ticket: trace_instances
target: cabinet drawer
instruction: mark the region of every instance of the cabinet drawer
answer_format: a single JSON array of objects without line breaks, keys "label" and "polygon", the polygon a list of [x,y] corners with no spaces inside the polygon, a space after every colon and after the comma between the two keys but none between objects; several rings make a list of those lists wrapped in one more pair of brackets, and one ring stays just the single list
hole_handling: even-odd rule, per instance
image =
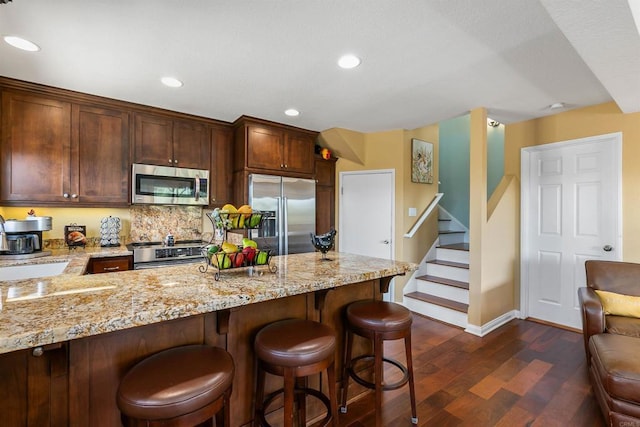
[{"label": "cabinet drawer", "polygon": [[94,274],[115,272],[124,271],[132,269],[133,260],[131,256],[116,256],[118,257],[96,258],[91,259],[87,271],[90,274]]}]

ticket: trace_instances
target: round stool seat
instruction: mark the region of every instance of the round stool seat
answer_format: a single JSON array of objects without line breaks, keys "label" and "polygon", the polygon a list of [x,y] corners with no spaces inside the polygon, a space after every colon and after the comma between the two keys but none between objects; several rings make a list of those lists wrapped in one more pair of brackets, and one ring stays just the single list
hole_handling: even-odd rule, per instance
[{"label": "round stool seat", "polygon": [[330,327],[310,320],[294,319],[288,319],[268,325],[259,331],[255,339],[255,350],[258,358],[272,365],[291,367],[309,365],[322,361],[332,356],[335,350],[335,333]]},{"label": "round stool seat", "polygon": [[367,330],[372,330],[380,332],[389,332],[403,330],[410,328],[412,323],[412,319],[411,312],[405,307],[401,305],[382,301],[358,301],[349,305],[346,310],[346,316],[349,323],[354,327]]},{"label": "round stool seat", "polygon": [[146,358],[136,365],[125,375],[120,384],[117,395],[117,403],[122,413],[132,418],[151,420],[169,419],[193,412],[213,402],[231,387],[234,373],[234,365],[231,357],[224,349],[202,345],[190,345],[165,350]]}]

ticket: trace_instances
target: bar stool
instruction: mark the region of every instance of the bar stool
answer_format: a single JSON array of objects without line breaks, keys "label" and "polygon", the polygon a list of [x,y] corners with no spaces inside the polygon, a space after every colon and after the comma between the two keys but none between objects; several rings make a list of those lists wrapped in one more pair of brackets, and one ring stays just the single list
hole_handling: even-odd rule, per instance
[{"label": "bar stool", "polygon": [[[347,306],[346,313],[345,339],[346,341],[343,366],[341,412],[346,414],[349,376],[363,386],[375,390],[376,416],[376,426],[381,426],[382,391],[400,388],[408,382],[409,386],[412,415],[411,424],[418,424],[415,397],[415,393],[411,351],[411,333],[412,315],[408,309],[396,303],[366,300],[352,303]],[[396,360],[385,358],[383,352],[383,341],[388,340],[395,340],[404,338],[406,357],[406,367]],[[352,358],[353,333],[372,340],[374,348],[373,355],[364,355]],[[374,360],[374,383],[366,381],[356,373],[354,366],[359,360]],[[384,383],[383,372],[383,362],[387,362],[398,368],[403,374],[403,378],[397,382],[390,384]]]},{"label": "bar stool", "polygon": [[120,383],[117,394],[117,405],[121,412],[122,424],[127,427],[140,426],[193,427],[211,419],[211,426],[215,415],[216,427],[222,426],[230,427],[230,414],[229,401],[234,373],[234,364],[230,354],[223,349],[204,345],[190,345],[164,350],[141,361],[127,372]]},{"label": "bar stool", "polygon": [[[330,327],[314,321],[298,319],[290,319],[275,322],[262,328],[256,336],[254,345],[257,358],[257,373],[256,396],[254,426],[269,426],[265,418],[265,411],[279,394],[284,393],[284,427],[292,427],[294,422],[294,394],[298,407],[298,424],[302,426],[306,425],[306,408],[305,401],[306,395],[314,396],[324,404],[328,414],[321,421],[323,426],[332,425],[337,427],[337,404],[335,372],[335,332]],[[327,373],[329,399],[320,391],[309,388],[304,385],[304,377],[320,373],[325,369]],[[284,377],[284,387],[264,397],[265,376],[267,372],[271,374]]]}]

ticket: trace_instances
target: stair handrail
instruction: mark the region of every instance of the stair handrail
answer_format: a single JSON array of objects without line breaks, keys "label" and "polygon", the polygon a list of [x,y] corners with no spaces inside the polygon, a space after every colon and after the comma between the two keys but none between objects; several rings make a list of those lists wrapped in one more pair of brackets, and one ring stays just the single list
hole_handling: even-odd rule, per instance
[{"label": "stair handrail", "polygon": [[421,215],[413,226],[404,236],[406,238],[412,238],[415,234],[432,212],[438,204],[441,198],[443,197],[444,193],[436,193],[434,197],[430,203],[425,209]]}]

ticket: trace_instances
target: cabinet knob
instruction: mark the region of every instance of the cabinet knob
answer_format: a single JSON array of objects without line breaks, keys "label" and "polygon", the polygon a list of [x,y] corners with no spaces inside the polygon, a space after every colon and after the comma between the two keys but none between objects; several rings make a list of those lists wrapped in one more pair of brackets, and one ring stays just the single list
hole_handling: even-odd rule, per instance
[{"label": "cabinet knob", "polygon": [[178,160],[174,160],[174,164],[178,164]]},{"label": "cabinet knob", "polygon": [[68,193],[63,193],[63,197],[65,198],[69,198],[70,197]]},{"label": "cabinet knob", "polygon": [[288,165],[286,164],[283,166],[286,168],[288,168]]},{"label": "cabinet knob", "polygon": [[72,193],[71,198],[75,199],[79,196],[77,194],[73,194]]},{"label": "cabinet knob", "polygon": [[43,355],[44,351],[42,347],[43,346],[38,346],[33,349],[32,354],[35,357],[39,357]]},{"label": "cabinet knob", "polygon": [[283,168],[286,166],[283,164],[281,164],[280,167]]},{"label": "cabinet knob", "polygon": [[169,164],[172,164],[174,162],[172,161],[174,160],[170,159],[168,160]]}]

